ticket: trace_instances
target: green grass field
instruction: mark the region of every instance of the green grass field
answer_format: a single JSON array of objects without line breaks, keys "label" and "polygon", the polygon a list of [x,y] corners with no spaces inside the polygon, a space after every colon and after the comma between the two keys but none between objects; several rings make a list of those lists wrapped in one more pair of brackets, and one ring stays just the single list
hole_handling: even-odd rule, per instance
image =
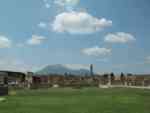
[{"label": "green grass field", "polygon": [[124,89],[120,88],[108,89],[100,89],[96,88],[86,89],[72,89],[67,88],[65,89],[56,89],[42,90],[22,91],[18,91],[16,96],[10,96],[6,97],[6,101],[4,102],[0,102],[0,113],[150,113],[150,91],[148,90],[134,89]]}]

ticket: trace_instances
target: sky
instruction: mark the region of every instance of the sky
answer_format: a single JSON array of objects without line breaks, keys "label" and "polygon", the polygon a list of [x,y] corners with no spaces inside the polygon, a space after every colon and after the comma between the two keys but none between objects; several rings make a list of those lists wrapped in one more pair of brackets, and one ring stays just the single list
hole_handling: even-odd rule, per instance
[{"label": "sky", "polygon": [[47,65],[62,64],[71,68],[77,69],[78,68],[89,68],[89,64],[94,64],[94,72],[101,73],[112,72],[119,73],[123,72],[128,73],[150,73],[150,29],[150,0],[78,0],[0,0],[0,70],[27,71],[35,71]]}]

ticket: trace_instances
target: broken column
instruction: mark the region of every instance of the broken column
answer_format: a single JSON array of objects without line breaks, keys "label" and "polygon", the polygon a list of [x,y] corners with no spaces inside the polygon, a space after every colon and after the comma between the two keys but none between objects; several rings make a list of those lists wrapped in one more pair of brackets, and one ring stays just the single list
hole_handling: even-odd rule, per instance
[{"label": "broken column", "polygon": [[107,85],[110,86],[111,86],[111,75],[108,75],[108,81]]},{"label": "broken column", "polygon": [[35,73],[29,72],[28,72],[26,76],[26,80],[27,88],[30,89],[32,84],[32,78],[34,74]]}]

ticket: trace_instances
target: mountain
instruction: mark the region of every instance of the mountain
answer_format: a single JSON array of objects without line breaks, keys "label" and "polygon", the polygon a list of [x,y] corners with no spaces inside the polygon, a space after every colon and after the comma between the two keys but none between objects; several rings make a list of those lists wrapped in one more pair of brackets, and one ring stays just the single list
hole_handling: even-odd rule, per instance
[{"label": "mountain", "polygon": [[54,65],[49,65],[42,69],[36,72],[36,74],[42,75],[55,74],[62,74],[69,73],[75,75],[86,75],[84,74],[89,75],[90,75],[90,71],[87,69],[72,69],[64,65],[58,64]]}]

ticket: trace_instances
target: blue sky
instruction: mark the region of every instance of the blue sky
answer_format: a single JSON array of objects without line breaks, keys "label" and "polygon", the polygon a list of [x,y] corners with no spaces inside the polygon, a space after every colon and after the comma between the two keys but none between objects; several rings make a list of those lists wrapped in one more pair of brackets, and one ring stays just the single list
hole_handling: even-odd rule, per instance
[{"label": "blue sky", "polygon": [[150,20],[150,0],[139,0],[141,1],[133,0],[1,0],[0,3],[0,69],[5,70],[32,71],[39,69],[47,65],[58,64],[64,64],[72,68],[82,67],[83,68],[88,68],[89,64],[94,64],[94,68],[95,72],[103,73],[106,72],[114,72],[118,73],[122,72],[129,73],[127,72],[138,73],[150,73],[149,67],[150,67]]}]

